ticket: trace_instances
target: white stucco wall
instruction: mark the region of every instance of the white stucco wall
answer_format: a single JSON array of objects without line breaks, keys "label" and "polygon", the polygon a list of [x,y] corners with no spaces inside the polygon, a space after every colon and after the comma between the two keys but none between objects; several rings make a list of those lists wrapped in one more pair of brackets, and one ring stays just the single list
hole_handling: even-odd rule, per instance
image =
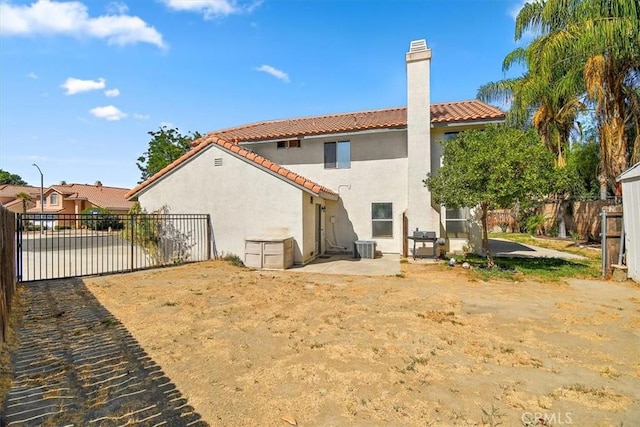
[{"label": "white stucco wall", "polygon": [[[213,236],[218,254],[225,253],[233,253],[244,259],[245,239],[265,237],[282,237],[291,236],[295,239],[294,263],[302,263],[306,259],[302,254],[312,251],[313,245],[306,247],[303,228],[303,200],[307,193],[213,145],[143,191],[139,196],[140,205],[150,212],[168,204],[171,213],[207,213],[211,215]],[[222,166],[214,167],[215,158],[222,158]],[[313,223],[313,216],[308,220]]]},{"label": "white stucco wall", "polygon": [[625,241],[627,258],[626,260],[628,277],[640,283],[640,163],[637,164],[622,174],[623,221],[624,221]]},{"label": "white stucco wall", "polygon": [[[370,133],[352,134],[348,136],[339,136],[302,139],[300,148],[278,149],[275,142],[246,145],[250,149],[279,164],[338,193],[341,199],[339,202],[327,201],[324,217],[325,237],[333,244],[351,251],[355,240],[376,240],[378,250],[391,253],[400,253],[402,249],[402,214],[407,208],[407,150],[405,129]],[[393,238],[372,238],[371,206],[373,202],[393,202]],[[324,169],[324,143],[349,140],[351,144],[351,166],[347,169]],[[313,215],[310,215],[310,226],[314,228]],[[328,251],[337,250],[330,245],[326,245]],[[331,217],[335,217],[335,223],[331,223]]]}]

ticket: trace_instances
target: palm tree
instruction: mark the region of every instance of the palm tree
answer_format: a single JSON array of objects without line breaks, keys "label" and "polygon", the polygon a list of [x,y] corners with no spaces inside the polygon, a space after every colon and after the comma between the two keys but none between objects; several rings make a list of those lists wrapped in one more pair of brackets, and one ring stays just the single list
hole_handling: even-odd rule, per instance
[{"label": "palm tree", "polygon": [[[510,108],[507,113],[507,121],[512,125],[525,127],[532,125],[549,151],[554,154],[555,164],[559,177],[566,177],[567,154],[570,147],[570,135],[575,126],[577,114],[585,109],[577,93],[569,92],[560,85],[561,78],[568,70],[558,67],[547,74],[537,66],[536,59],[543,44],[534,42],[526,48],[519,48],[508,54],[503,63],[503,71],[507,71],[515,64],[526,66],[526,72],[522,77],[489,83],[479,88],[477,97],[486,102],[497,101],[503,103],[510,103]],[[569,181],[558,179],[558,186],[552,197],[556,202],[556,219],[559,237],[566,237],[566,228],[564,218],[564,205],[569,195]]]},{"label": "palm tree", "polygon": [[640,5],[637,0],[538,0],[523,7],[516,20],[516,40],[520,40],[526,31],[533,31],[539,34],[530,46],[536,45],[536,67],[542,75],[549,75],[559,68],[568,70],[556,83],[569,93],[585,93],[594,104],[596,121],[600,139],[601,169],[603,176],[619,196],[619,189],[614,185],[616,177],[627,168],[630,153],[636,153],[637,147],[629,151],[629,144],[635,144],[638,138],[638,110],[634,108],[635,101],[629,94],[636,94],[640,80]]},{"label": "palm tree", "polygon": [[22,201],[23,215],[26,214],[27,208],[27,203],[32,201],[33,200],[31,196],[27,193],[23,192],[21,192],[16,195],[16,199],[21,199]]}]

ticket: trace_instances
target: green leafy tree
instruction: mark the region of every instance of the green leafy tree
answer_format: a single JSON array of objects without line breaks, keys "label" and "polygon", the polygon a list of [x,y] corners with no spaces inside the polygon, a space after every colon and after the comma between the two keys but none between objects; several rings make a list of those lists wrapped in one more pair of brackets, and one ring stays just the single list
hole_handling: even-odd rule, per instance
[{"label": "green leafy tree", "polygon": [[19,185],[24,186],[28,185],[19,175],[8,172],[1,169],[0,170],[0,185],[8,184],[13,185]]},{"label": "green leafy tree", "polygon": [[191,143],[195,140],[201,138],[201,134],[197,132],[191,133],[184,135],[179,132],[177,128],[171,129],[163,126],[157,131],[153,131],[147,132],[151,137],[147,151],[140,156],[136,164],[142,173],[140,183],[149,178],[180,157],[191,148]]},{"label": "green leafy tree", "polygon": [[103,208],[85,208],[81,213],[81,223],[87,228],[93,230],[120,230],[125,226],[118,216]]},{"label": "green leafy tree", "polygon": [[482,233],[482,248],[487,257],[489,269],[495,265],[488,243],[487,215],[489,210],[499,208],[510,208],[519,201],[539,200],[550,191],[553,180],[554,157],[540,142],[534,131],[523,131],[512,127],[491,125],[484,130],[472,130],[463,132],[454,139],[444,142],[443,165],[435,175],[430,175],[424,182],[431,192],[434,201],[449,208],[478,207],[481,213]]}]

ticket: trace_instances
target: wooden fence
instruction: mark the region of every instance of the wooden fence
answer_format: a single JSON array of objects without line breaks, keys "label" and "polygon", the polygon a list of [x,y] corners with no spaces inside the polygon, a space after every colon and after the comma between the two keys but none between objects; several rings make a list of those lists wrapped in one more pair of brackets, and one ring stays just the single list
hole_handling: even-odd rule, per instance
[{"label": "wooden fence", "polygon": [[[600,241],[601,223],[601,213],[603,208],[616,204],[612,201],[606,201],[597,200],[593,201],[576,201],[568,202],[565,208],[565,224],[568,232],[571,231],[577,234],[581,240]],[[508,209],[490,211],[488,220],[489,230],[494,232],[505,231],[512,232],[516,231],[515,213]],[[547,203],[538,208],[536,212],[545,216],[544,230],[551,230],[555,228],[557,204],[553,203]]]},{"label": "wooden fence", "polygon": [[15,239],[16,235],[15,230],[15,214],[7,210],[0,205],[0,343],[5,341],[8,333],[9,317],[13,299],[16,289],[15,244]]}]

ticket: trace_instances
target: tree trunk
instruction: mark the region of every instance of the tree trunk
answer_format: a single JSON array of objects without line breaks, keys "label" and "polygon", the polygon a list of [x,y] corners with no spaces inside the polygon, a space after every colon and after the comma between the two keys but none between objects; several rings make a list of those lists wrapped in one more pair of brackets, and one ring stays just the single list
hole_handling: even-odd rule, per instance
[{"label": "tree trunk", "polygon": [[598,178],[600,185],[600,200],[607,200],[608,189],[607,188],[607,179],[603,172],[598,177]]},{"label": "tree trunk", "polygon": [[566,232],[565,213],[565,194],[556,195],[557,199],[556,218],[556,223],[558,227],[558,238],[566,238],[567,234]]},{"label": "tree trunk", "polygon": [[482,214],[481,218],[483,231],[482,232],[482,246],[487,258],[487,267],[490,269],[496,266],[495,265],[491,251],[489,246],[488,237],[488,204],[483,203],[481,204]]}]

